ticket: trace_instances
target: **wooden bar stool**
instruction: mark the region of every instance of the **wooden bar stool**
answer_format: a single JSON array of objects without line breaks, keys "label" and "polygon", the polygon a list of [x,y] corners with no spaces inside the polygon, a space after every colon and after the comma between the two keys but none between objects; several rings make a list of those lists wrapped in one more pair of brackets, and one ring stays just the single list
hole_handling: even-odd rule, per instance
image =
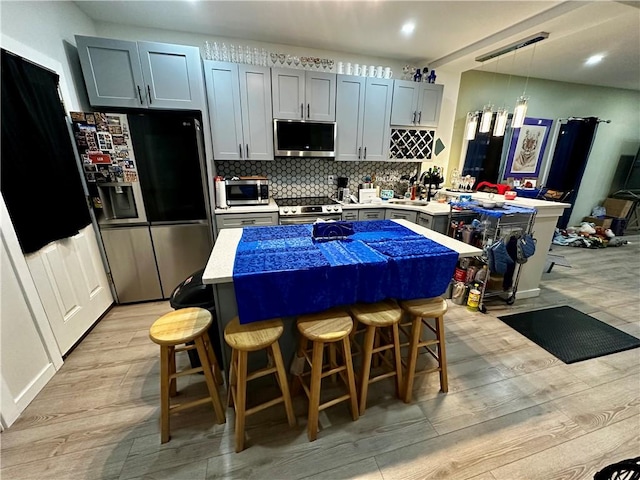
[{"label": "wooden bar stool", "polygon": [[[284,403],[289,425],[294,427],[296,422],[291,400],[286,372],[278,341],[284,330],[283,324],[280,319],[276,319],[245,324],[239,324],[239,317],[234,317],[224,330],[224,337],[226,342],[232,349],[232,358],[230,368],[230,390],[229,403],[235,407],[235,442],[236,452],[240,452],[244,449],[245,433],[245,418],[250,415],[280,403]],[[247,382],[274,373],[281,391],[281,396],[248,409],[246,404]],[[247,373],[248,353],[257,351],[268,348],[269,363],[267,367]]]},{"label": "wooden bar stool", "polygon": [[[409,300],[400,302],[401,308],[411,316],[411,332],[409,336],[409,348],[405,388],[404,401],[410,404],[412,397],[413,383],[416,374],[424,374],[439,371],[441,391],[446,393],[448,389],[444,323],[444,315],[447,311],[447,301],[439,297]],[[435,358],[438,363],[436,367],[416,372],[418,349],[422,347],[426,349],[429,354]],[[422,330],[424,324],[435,333],[435,339],[422,340]],[[427,319],[434,319],[434,325],[429,324]],[[437,352],[430,347],[436,344]],[[409,322],[401,325],[408,326]]]},{"label": "wooden bar stool", "polygon": [[[323,312],[300,316],[296,324],[301,336],[297,355],[300,359],[304,358],[311,368],[309,386],[302,379],[310,372],[304,373],[304,364],[301,373],[297,377],[309,399],[308,420],[307,431],[309,440],[313,441],[317,438],[319,411],[349,399],[353,421],[357,420],[359,416],[358,412],[357,397],[351,353],[350,339],[349,335],[353,328],[353,320],[346,311],[335,308]],[[339,373],[347,388],[347,393],[321,404],[320,397],[322,379]],[[324,347],[333,345],[337,342],[341,342],[343,365],[338,365],[335,352],[330,354],[329,364],[325,368],[323,364],[324,358]],[[307,351],[308,341],[312,341],[312,351]]]},{"label": "wooden bar stool", "polygon": [[[363,415],[365,411],[369,384],[391,377],[395,377],[396,393],[399,399],[403,397],[402,366],[398,325],[402,318],[403,311],[394,300],[389,299],[381,302],[370,304],[357,304],[349,308],[356,322],[366,325],[363,349],[362,367],[360,381],[359,415]],[[386,364],[392,370],[370,377],[373,356],[378,356],[382,364]],[[383,354],[391,349],[394,353],[394,363],[392,364]],[[392,333],[391,337],[385,334],[386,327],[391,327]]]},{"label": "wooden bar stool", "polygon": [[[221,400],[215,382],[222,383],[222,376],[209,339],[207,331],[212,322],[212,315],[208,310],[194,307],[176,310],[164,315],[155,321],[150,328],[149,336],[153,342],[160,345],[161,365],[161,443],[167,443],[170,438],[170,413],[180,411],[184,409],[212,402],[218,423],[225,423],[225,415]],[[170,405],[170,397],[177,395],[176,379],[180,376],[203,372],[209,393],[208,397],[186,403]],[[197,350],[201,366],[176,372],[175,352]],[[177,347],[192,341],[192,345]]]}]

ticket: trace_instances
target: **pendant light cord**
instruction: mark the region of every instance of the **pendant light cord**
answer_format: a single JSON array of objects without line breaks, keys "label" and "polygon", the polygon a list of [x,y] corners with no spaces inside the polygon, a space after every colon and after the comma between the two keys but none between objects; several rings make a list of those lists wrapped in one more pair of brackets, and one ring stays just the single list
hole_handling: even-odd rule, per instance
[{"label": "pendant light cord", "polygon": [[525,85],[523,92],[523,96],[525,96],[526,91],[528,84],[530,74],[534,56],[535,56],[536,45],[535,43],[532,51],[532,55],[529,63]]}]

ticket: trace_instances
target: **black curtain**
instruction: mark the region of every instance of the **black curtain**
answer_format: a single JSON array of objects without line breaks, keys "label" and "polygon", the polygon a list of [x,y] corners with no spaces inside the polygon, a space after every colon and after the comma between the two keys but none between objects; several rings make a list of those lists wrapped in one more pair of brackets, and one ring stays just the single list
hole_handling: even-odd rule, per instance
[{"label": "black curtain", "polygon": [[20,243],[23,253],[27,254],[38,250],[50,242],[75,235],[91,221],[65,118],[65,113],[58,95],[58,75],[2,49],[1,72],[1,190]]},{"label": "black curtain", "polygon": [[598,123],[598,119],[594,117],[579,119],[573,119],[561,125],[550,169],[545,187],[549,189],[566,192],[572,191],[565,201],[571,203],[572,207],[566,208],[563,215],[559,220],[557,226],[561,228],[566,228],[570,217],[577,194],[586,166],[592,143]]}]

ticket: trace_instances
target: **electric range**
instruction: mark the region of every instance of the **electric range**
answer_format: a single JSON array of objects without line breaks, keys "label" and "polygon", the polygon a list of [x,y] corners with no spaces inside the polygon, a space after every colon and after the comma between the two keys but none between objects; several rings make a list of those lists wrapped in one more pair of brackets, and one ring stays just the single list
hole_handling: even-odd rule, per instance
[{"label": "electric range", "polygon": [[326,197],[297,197],[293,198],[273,198],[278,206],[281,224],[308,223],[312,223],[318,218],[325,220],[341,220],[342,206],[337,200]]}]

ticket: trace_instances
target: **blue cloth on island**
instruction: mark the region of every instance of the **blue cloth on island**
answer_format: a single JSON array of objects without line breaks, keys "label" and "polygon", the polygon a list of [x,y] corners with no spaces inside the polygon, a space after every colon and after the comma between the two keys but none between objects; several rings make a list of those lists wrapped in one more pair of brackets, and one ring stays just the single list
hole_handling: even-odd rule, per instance
[{"label": "blue cloth on island", "polygon": [[499,218],[504,215],[523,214],[529,215],[535,213],[535,209],[531,208],[505,204],[503,207],[490,209],[482,207],[480,203],[476,201],[471,201],[469,202],[451,202],[452,207],[461,207],[461,208],[492,217]]},{"label": "blue cloth on island", "polygon": [[278,317],[292,316],[321,311],[334,306],[365,302],[377,302],[386,298],[407,299],[439,296],[446,291],[458,257],[456,252],[390,220],[352,222],[353,234],[345,239],[330,241],[316,241],[313,237],[313,225],[272,226],[246,228],[237,247],[233,276],[240,323],[248,323]]}]

